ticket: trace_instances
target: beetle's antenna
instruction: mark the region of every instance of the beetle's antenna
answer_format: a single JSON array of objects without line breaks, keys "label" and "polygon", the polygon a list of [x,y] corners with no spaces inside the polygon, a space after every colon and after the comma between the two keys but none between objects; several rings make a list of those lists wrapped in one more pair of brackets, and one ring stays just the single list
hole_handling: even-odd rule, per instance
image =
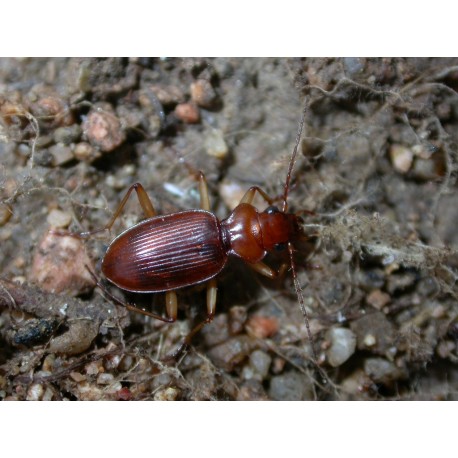
[{"label": "beetle's antenna", "polygon": [[288,207],[287,201],[290,185],[292,174],[293,168],[296,160],[297,152],[301,137],[305,120],[306,114],[308,110],[308,104],[306,101],[303,111],[296,138],[296,141],[290,161],[286,179],[284,189],[282,212],[286,212]]},{"label": "beetle's antenna", "polygon": [[306,310],[301,286],[299,281],[297,277],[294,260],[294,254],[293,246],[289,241],[288,246],[288,250],[290,258],[290,262],[295,289],[299,302],[301,311],[303,315],[307,331],[308,338],[311,346],[312,351],[312,355],[313,361],[321,376],[324,384],[327,383],[327,377],[323,370],[319,367],[316,349],[310,326],[310,321]]}]

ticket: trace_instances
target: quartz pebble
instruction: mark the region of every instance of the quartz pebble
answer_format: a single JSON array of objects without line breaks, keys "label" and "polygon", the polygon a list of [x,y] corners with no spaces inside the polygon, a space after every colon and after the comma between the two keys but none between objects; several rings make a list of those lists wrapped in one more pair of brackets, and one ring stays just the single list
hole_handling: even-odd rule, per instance
[{"label": "quartz pebble", "polygon": [[313,388],[309,378],[305,375],[292,371],[290,371],[283,374],[273,377],[270,384],[269,393],[269,397],[274,400],[283,401],[288,401],[309,400],[313,399]]},{"label": "quartz pebble", "polygon": [[390,158],[394,168],[401,173],[407,173],[410,169],[412,165],[413,159],[413,153],[411,149],[406,147],[402,145],[394,144],[396,145],[392,145],[389,151]]},{"label": "quartz pebble", "polygon": [[348,360],[355,350],[356,346],[356,336],[351,330],[344,328],[331,328],[327,333],[326,337],[330,342],[330,346],[327,351],[327,356],[329,364],[334,367],[338,367]]},{"label": "quartz pebble", "polygon": [[72,218],[70,214],[61,210],[57,209],[52,209],[49,213],[47,219],[48,224],[52,227],[55,228],[65,228],[69,226]]},{"label": "quartz pebble", "polygon": [[224,139],[223,132],[219,129],[210,129],[207,133],[205,140],[205,147],[206,151],[209,156],[214,157],[218,159],[224,159],[228,155],[229,149]]}]

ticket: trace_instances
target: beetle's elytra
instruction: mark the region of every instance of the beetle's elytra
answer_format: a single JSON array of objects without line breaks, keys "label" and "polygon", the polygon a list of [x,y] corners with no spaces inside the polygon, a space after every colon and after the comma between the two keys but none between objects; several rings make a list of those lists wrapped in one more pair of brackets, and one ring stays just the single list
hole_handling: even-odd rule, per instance
[{"label": "beetle's elytra", "polygon": [[190,210],[172,214],[150,218],[121,233],[110,245],[103,259],[102,272],[115,285],[125,290],[135,292],[163,292],[200,283],[213,278],[222,270],[227,260],[227,252],[221,232],[220,222],[212,213],[202,210]]}]

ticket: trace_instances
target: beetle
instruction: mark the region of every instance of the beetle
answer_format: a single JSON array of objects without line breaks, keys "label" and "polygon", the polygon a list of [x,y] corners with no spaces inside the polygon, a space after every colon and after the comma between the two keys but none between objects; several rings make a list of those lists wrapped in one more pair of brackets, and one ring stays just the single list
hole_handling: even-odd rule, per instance
[{"label": "beetle", "polygon": [[[165,293],[166,316],[147,311],[130,304],[123,303],[105,290],[96,278],[97,283],[111,298],[129,309],[166,322],[176,322],[178,305],[176,290],[185,287],[207,282],[206,319],[192,329],[174,355],[178,355],[204,325],[211,322],[215,314],[217,291],[216,277],[223,269],[230,255],[239,257],[257,272],[272,279],[281,275],[289,265],[285,263],[276,271],[262,261],[269,251],[287,249],[295,287],[305,321],[315,364],[317,360],[301,290],[296,274],[293,257],[293,243],[304,235],[301,229],[302,218],[293,213],[288,213],[288,196],[292,173],[305,120],[307,104],[301,118],[285,182],[281,209],[273,205],[274,201],[259,186],[250,187],[237,206],[226,219],[220,221],[211,211],[206,179],[202,172],[198,173],[200,208],[163,215],[158,215],[147,193],[139,182],[131,185],[110,221],[103,229],[82,234],[82,236],[111,229],[133,191],[136,193],[146,219],[122,232],[110,244],[102,260],[101,270],[107,280],[123,290],[136,293]],[[267,208],[261,212],[252,204],[257,193],[269,204]]]}]

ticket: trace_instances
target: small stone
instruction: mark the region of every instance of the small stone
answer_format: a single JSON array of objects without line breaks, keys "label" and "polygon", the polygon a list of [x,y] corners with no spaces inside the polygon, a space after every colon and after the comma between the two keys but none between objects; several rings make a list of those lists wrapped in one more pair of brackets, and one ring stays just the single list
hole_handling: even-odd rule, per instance
[{"label": "small stone", "polygon": [[402,374],[402,371],[395,366],[395,364],[383,358],[367,358],[364,364],[364,370],[367,375],[375,382],[384,383],[388,383],[399,378]]},{"label": "small stone", "polygon": [[114,379],[114,378],[113,374],[109,373],[100,373],[97,378],[97,384],[102,385],[108,385],[112,383]]},{"label": "small stone", "polygon": [[204,79],[200,79],[195,82],[191,84],[190,88],[192,100],[198,105],[204,108],[213,108],[217,100],[217,96],[210,82]]},{"label": "small stone", "polygon": [[110,152],[122,144],[126,138],[120,122],[117,116],[109,111],[100,109],[98,109],[90,112],[83,124],[83,130],[86,137],[91,144],[104,152]]},{"label": "small stone", "polygon": [[309,378],[305,375],[292,371],[290,371],[282,375],[274,376],[271,380],[269,391],[269,397],[274,400],[283,401],[313,400],[313,387]]},{"label": "small stone", "polygon": [[198,107],[193,103],[181,103],[176,106],[175,110],[175,114],[177,118],[184,122],[188,124],[197,124],[200,120],[200,115]]},{"label": "small stone", "polygon": [[224,342],[229,338],[228,319],[227,315],[222,313],[223,314],[217,314],[213,320],[212,323],[206,326],[202,329],[201,334],[205,342],[208,347],[214,347],[214,346]]},{"label": "small stone", "polygon": [[53,145],[49,148],[49,152],[51,155],[52,159],[51,161],[53,166],[59,166],[64,164],[74,159],[73,151],[70,147],[60,143],[59,144]]},{"label": "small stone", "polygon": [[28,389],[27,394],[26,400],[31,401],[40,401],[44,393],[44,390],[43,385],[39,384],[34,384]]},{"label": "small stone", "polygon": [[328,330],[325,338],[330,341],[330,346],[327,351],[327,356],[329,364],[333,367],[337,367],[341,365],[350,358],[350,356],[354,353],[356,346],[356,336],[351,330],[344,328],[339,328],[335,327]]},{"label": "small stone", "polygon": [[86,142],[80,142],[75,146],[73,151],[74,155],[77,160],[86,162],[90,163],[102,156],[101,155],[100,151],[88,143]]},{"label": "small stone", "polygon": [[85,251],[83,242],[80,239],[70,236],[59,235],[48,232],[44,236],[38,245],[36,249],[33,257],[31,270],[29,276],[29,280],[39,286],[46,291],[56,293],[60,293],[64,292],[69,295],[76,296],[92,289],[94,285],[94,281],[86,267],[87,266],[93,269],[93,264]]},{"label": "small stone", "polygon": [[47,219],[48,224],[53,228],[65,228],[69,226],[71,222],[72,218],[71,214],[58,209],[52,209],[49,213]]},{"label": "small stone", "polygon": [[87,380],[85,375],[78,372],[76,372],[72,371],[70,374],[70,378],[76,382],[79,383]]},{"label": "small stone", "polygon": [[248,321],[246,325],[247,330],[253,335],[258,338],[263,339],[270,337],[277,333],[279,327],[277,318],[271,317],[267,317],[256,315],[251,317]]},{"label": "small stone", "polygon": [[366,298],[366,302],[370,305],[379,310],[382,310],[391,300],[391,296],[388,294],[378,289],[374,289],[376,290],[371,291]]},{"label": "small stone", "polygon": [[390,147],[389,154],[393,165],[396,170],[401,173],[407,173],[410,169],[412,165],[413,159],[413,153],[411,149],[399,144],[395,144]]},{"label": "small stone", "polygon": [[156,392],[154,396],[154,400],[157,401],[175,401],[179,398],[180,392],[181,391],[174,387],[169,387],[164,389],[163,389]]},{"label": "small stone", "polygon": [[235,208],[239,204],[245,193],[247,189],[242,187],[239,183],[225,179],[219,186],[219,194],[228,208],[231,210]]},{"label": "small stone", "polygon": [[254,342],[247,336],[241,335],[229,339],[223,343],[210,349],[207,354],[210,359],[217,367],[221,367],[228,371],[232,371],[236,365],[243,361],[250,353],[254,344]]},{"label": "small stone", "polygon": [[116,392],[116,396],[117,400],[124,401],[129,401],[133,399],[133,395],[131,391],[126,387],[124,387],[122,388]]},{"label": "small stone", "polygon": [[245,366],[242,372],[242,376],[247,380],[251,379],[255,379],[259,381],[263,381],[266,377],[269,371],[272,362],[272,358],[268,354],[261,350],[254,350],[250,355],[249,360],[249,364]]},{"label": "small stone", "polygon": [[65,145],[69,145],[78,141],[82,133],[81,127],[77,124],[73,124],[72,126],[64,127],[60,127],[55,130],[53,136],[55,143],[61,143]]},{"label": "small stone", "polygon": [[432,180],[437,179],[439,175],[437,169],[436,164],[433,158],[429,159],[416,158],[412,172],[412,173],[415,178],[422,180]]},{"label": "small stone", "polygon": [[218,159],[224,159],[228,154],[229,150],[227,145],[224,139],[223,132],[219,129],[211,129],[207,131],[207,133],[204,142],[207,154],[212,157],[216,157]]},{"label": "small stone", "polygon": [[166,106],[169,105],[177,104],[184,99],[184,94],[182,90],[178,87],[173,85],[152,85],[149,89],[154,93],[160,102],[162,104]]}]

